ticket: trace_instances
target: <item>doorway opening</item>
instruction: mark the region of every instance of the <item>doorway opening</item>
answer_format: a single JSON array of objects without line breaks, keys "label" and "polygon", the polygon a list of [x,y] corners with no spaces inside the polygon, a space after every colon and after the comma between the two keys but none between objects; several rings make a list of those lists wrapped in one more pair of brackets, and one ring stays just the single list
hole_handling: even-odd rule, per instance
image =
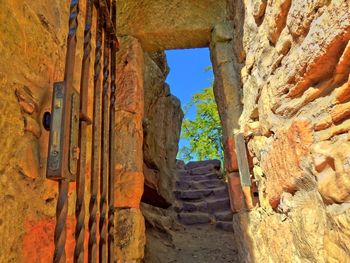
[{"label": "doorway opening", "polygon": [[[167,98],[178,97],[172,100],[162,98],[153,103],[153,109],[157,108],[156,103],[162,104],[159,109],[153,111],[153,116],[146,110],[147,124],[145,131],[145,138],[147,147],[144,147],[144,153],[147,158],[145,174],[146,183],[145,190],[148,195],[148,203],[143,197],[142,211],[146,221],[146,249],[145,262],[191,262],[195,263],[234,262],[236,251],[233,246],[232,215],[227,184],[224,179],[222,164],[223,160],[222,133],[221,125],[213,90],[214,82],[214,73],[211,64],[209,48],[174,50],[165,51],[166,60],[170,70],[166,70],[164,87]],[[167,155],[166,169],[162,166],[151,166],[148,143],[152,134],[157,132],[156,142],[162,141],[163,144],[156,143],[156,148],[164,148]],[[148,171],[152,170],[159,174],[158,193],[161,197],[155,202],[156,195],[151,195],[151,185],[147,185],[148,178],[153,175]],[[173,154],[172,147],[174,142],[178,143],[178,153]],[[158,202],[162,198],[169,202],[170,207],[164,207],[164,202]],[[162,127],[166,134],[162,133],[158,130],[154,131],[152,127]],[[146,82],[144,97],[148,98],[148,87]],[[159,62],[159,56],[152,54],[151,58],[157,57],[158,65],[164,65]],[[179,122],[178,114],[182,114],[183,120]],[[146,72],[154,72],[146,67]],[[157,120],[163,123],[156,125]],[[167,139],[162,140],[163,136]]]},{"label": "doorway opening", "polygon": [[214,75],[210,58],[210,52],[209,48],[199,48],[195,49],[171,50],[165,52],[170,70],[166,80],[170,87],[172,92],[181,102],[184,118],[182,124],[179,145],[178,159],[186,161],[198,161],[216,159],[223,161],[222,132],[220,120],[213,90],[214,80]]}]

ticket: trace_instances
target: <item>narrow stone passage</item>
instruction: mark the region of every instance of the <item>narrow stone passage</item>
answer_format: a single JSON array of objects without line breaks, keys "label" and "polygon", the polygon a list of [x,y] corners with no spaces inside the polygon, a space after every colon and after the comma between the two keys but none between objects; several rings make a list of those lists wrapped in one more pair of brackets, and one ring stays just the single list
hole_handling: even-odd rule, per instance
[{"label": "narrow stone passage", "polygon": [[177,199],[173,206],[166,210],[143,204],[142,211],[146,220],[146,234],[147,238],[146,253],[144,263],[169,263],[173,262],[186,263],[233,263],[238,262],[236,258],[237,251],[234,247],[234,240],[232,226],[232,215],[227,187],[220,169],[220,161],[214,160],[209,161],[191,162],[186,165],[178,161],[178,165],[177,177],[175,185],[174,194]]}]

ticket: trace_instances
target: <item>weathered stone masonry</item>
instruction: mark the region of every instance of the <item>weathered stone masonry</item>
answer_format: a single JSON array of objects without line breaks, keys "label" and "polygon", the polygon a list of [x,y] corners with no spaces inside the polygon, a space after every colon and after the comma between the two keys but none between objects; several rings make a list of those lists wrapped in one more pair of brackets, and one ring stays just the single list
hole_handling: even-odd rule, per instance
[{"label": "weathered stone masonry", "polygon": [[143,217],[139,208],[143,191],[144,180],[143,167],[143,153],[142,149],[143,139],[143,134],[142,121],[144,113],[144,61],[143,50],[138,40],[132,37],[120,37],[121,48],[118,53],[117,62],[117,77],[116,124],[115,130],[116,136],[116,142],[115,149],[116,153],[115,166],[115,205],[116,209],[115,218],[116,260],[135,260],[143,258],[143,250],[145,242],[145,237],[144,233],[145,229]]},{"label": "weathered stone masonry", "polygon": [[[240,255],[242,262],[348,262],[350,253],[349,246],[349,163],[349,128],[348,123],[349,113],[349,75],[350,5],[349,1],[324,1],[320,0],[308,1],[291,0],[271,1],[238,1],[229,1],[235,36],[234,46],[235,54],[243,54],[242,67],[240,72],[243,85],[243,111],[239,121],[241,131],[245,134],[254,163],[253,174],[259,185],[260,207],[246,214],[237,214],[234,218],[237,241],[242,248]],[[246,236],[243,240],[238,236]]]},{"label": "weathered stone masonry", "polygon": [[[153,158],[159,151],[173,157],[176,147],[167,152],[159,146],[151,148],[156,123],[164,117],[154,118],[160,104],[151,110],[150,95],[145,89],[150,79],[157,79],[159,87],[163,85],[167,71],[153,55],[166,49],[181,48],[210,47],[215,75],[215,93],[223,126],[225,146],[225,164],[230,180],[233,210],[241,212],[234,215],[235,235],[241,262],[347,262],[350,254],[349,112],[350,88],[349,74],[350,70],[350,4],[348,0],[219,0],[194,1],[133,0],[118,2],[118,33],[122,44],[118,59],[118,85],[124,88],[118,91],[116,138],[121,138],[113,147],[117,148],[116,181],[116,253],[120,261],[137,262],[143,257],[144,221],[139,208],[144,182],[169,203],[173,198],[167,189],[172,183],[168,175],[173,163]],[[50,107],[50,93],[53,82],[62,79],[69,5],[60,1],[50,1],[50,6],[39,1],[5,1],[1,4],[0,21],[0,47],[0,112],[1,150],[0,157],[0,248],[0,262],[35,262],[52,257],[57,183],[45,180],[45,169],[48,133],[42,126],[42,116]],[[252,174],[259,187],[260,206],[246,213],[238,175],[233,140],[235,129],[244,133],[253,162]],[[74,184],[71,185],[69,202],[67,254],[71,259],[74,245]],[[160,95],[164,103],[174,104],[165,117],[181,113],[175,99],[164,102],[169,96]],[[171,146],[178,135],[170,137],[159,134]],[[166,126],[177,127],[178,121]],[[88,112],[92,116],[92,102]],[[36,250],[30,249],[36,242]],[[75,76],[77,88],[79,78]],[[77,36],[82,37],[82,29]]]}]

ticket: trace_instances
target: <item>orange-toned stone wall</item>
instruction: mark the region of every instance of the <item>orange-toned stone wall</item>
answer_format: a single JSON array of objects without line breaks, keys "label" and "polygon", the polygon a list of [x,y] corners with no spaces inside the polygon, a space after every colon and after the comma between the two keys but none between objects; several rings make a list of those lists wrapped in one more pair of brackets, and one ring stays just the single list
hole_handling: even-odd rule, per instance
[{"label": "orange-toned stone wall", "polygon": [[261,0],[253,1],[229,0],[234,34],[233,50],[238,60],[237,64],[243,85],[242,94],[243,112],[240,118],[240,130],[244,133],[254,165],[252,173],[259,187],[260,207],[244,215],[236,215],[234,220],[237,232],[246,236],[245,242],[237,240],[242,245],[241,262],[347,262],[349,258],[350,224],[349,209],[350,195],[349,138],[350,44],[350,2],[346,0],[333,1],[323,0]]},{"label": "orange-toned stone wall", "polygon": [[[49,134],[42,125],[43,114],[51,108],[51,93],[54,82],[63,80],[67,34],[68,30],[69,1],[6,1],[1,2],[0,21],[0,122],[0,201],[1,205],[0,214],[0,262],[52,262],[54,244],[55,212],[57,198],[58,184],[45,178],[46,170],[46,160]],[[66,248],[68,263],[73,261],[75,218],[74,214],[75,200],[75,184],[71,182],[69,194],[69,207],[67,225],[67,243]],[[80,8],[78,38],[79,36],[76,66],[74,81],[74,88],[79,89],[81,58],[83,47],[82,39],[84,19],[85,3],[81,3]],[[89,103],[89,116],[92,117],[92,103]],[[91,153],[91,144],[88,144],[87,153]],[[86,172],[89,179],[90,168],[88,165]],[[91,68],[90,81],[92,85],[92,64]],[[86,210],[88,210],[88,199],[86,199]],[[87,133],[91,139],[91,129]],[[91,102],[92,92],[88,96]],[[86,188],[89,189],[88,178]]]}]

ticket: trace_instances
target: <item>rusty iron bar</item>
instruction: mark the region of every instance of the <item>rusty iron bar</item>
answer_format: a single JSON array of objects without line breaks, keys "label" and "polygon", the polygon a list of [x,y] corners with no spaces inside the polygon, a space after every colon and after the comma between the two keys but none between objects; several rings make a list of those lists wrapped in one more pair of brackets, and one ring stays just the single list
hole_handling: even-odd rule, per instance
[{"label": "rusty iron bar", "polygon": [[[109,145],[109,68],[110,46],[110,36],[107,28],[105,27],[105,31],[103,58],[104,65],[103,68],[103,80],[102,103],[102,139],[101,137],[102,144],[101,149],[102,153],[101,162],[100,189],[100,213],[99,230],[100,234],[99,249],[99,254],[100,262],[106,262],[107,254],[107,197],[108,185]],[[106,19],[104,22],[106,23]]]},{"label": "rusty iron bar", "polygon": [[93,4],[92,0],[87,0],[86,3],[85,24],[84,35],[84,50],[82,62],[80,90],[80,115],[84,116],[81,120],[79,126],[79,139],[80,159],[78,165],[76,199],[76,215],[75,238],[76,241],[74,253],[74,262],[79,263],[84,263],[84,252],[85,230],[85,205],[84,201],[85,189],[86,154],[86,142],[88,119],[87,115],[88,103],[88,95],[91,54],[91,30],[92,22]]},{"label": "rusty iron bar", "polygon": [[110,33],[111,38],[110,41],[115,45],[116,45],[117,50],[119,47],[119,43],[117,38],[116,29],[115,30],[116,23],[112,23],[114,22],[112,21],[109,6],[110,8],[110,4],[111,3],[107,2],[111,0],[96,0],[94,1],[96,8],[99,8],[102,12],[106,20],[106,25],[107,29]]},{"label": "rusty iron bar", "polygon": [[56,263],[65,263],[66,261],[65,245],[66,241],[66,223],[68,211],[68,194],[69,182],[66,180],[60,180],[59,183],[59,192],[57,204],[56,209],[56,224],[55,231],[54,235],[55,247],[53,262]]},{"label": "rusty iron bar", "polygon": [[103,22],[101,11],[97,9],[96,30],[96,46],[95,51],[94,74],[94,91],[93,114],[92,154],[90,195],[89,210],[89,221],[88,226],[89,230],[88,251],[88,262],[97,262],[97,232],[98,194],[98,189],[100,173],[100,161],[101,153],[100,149],[101,139],[101,91],[101,62],[102,54]]},{"label": "rusty iron bar", "polygon": [[[67,179],[59,180],[59,191],[56,212],[56,224],[54,238],[55,247],[53,261],[55,263],[66,263],[66,258],[65,248],[66,240],[66,225],[68,210],[68,196],[69,182]],[[72,93],[73,77],[75,63],[76,43],[76,33],[78,25],[79,1],[77,0],[71,0],[70,6],[69,27],[67,42],[67,47],[64,78],[67,89],[64,96],[65,102],[70,102]],[[69,134],[69,119],[66,119],[63,125],[64,134]],[[64,140],[63,150],[68,153],[69,145],[69,140]],[[67,111],[69,116],[70,111],[70,107],[66,107],[62,110]],[[67,154],[64,154],[65,158],[67,158]]]},{"label": "rusty iron bar", "polygon": [[[109,133],[110,137],[109,160],[108,197],[108,206],[109,204],[108,214],[108,262],[113,263],[114,261],[114,206],[114,163],[115,157],[114,153],[115,137],[115,130],[114,132],[115,124],[115,118],[116,82],[116,74],[117,46],[111,43],[111,83],[110,106],[110,114]],[[112,15],[111,19],[113,24],[116,25],[116,13],[117,11],[116,0],[112,0],[112,9],[111,13]]]}]

